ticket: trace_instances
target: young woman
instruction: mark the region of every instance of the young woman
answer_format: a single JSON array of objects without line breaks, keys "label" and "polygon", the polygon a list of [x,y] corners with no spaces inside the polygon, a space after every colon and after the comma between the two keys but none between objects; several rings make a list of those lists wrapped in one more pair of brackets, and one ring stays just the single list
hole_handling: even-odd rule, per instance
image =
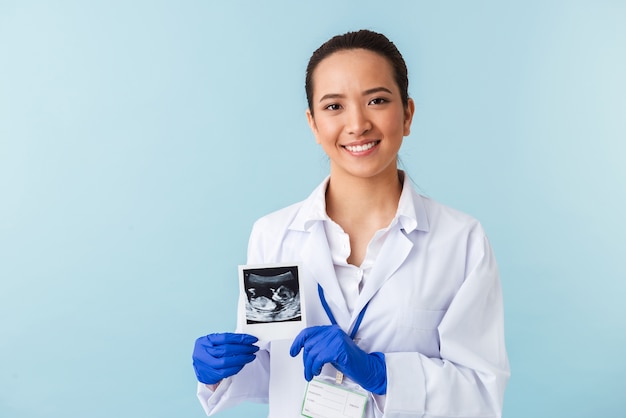
[{"label": "young woman", "polygon": [[481,225],[474,219],[416,193],[406,175],[397,168],[397,156],[404,137],[409,134],[415,103],[408,96],[407,66],[394,44],[381,34],[364,30],[333,37],[312,54],[306,73],[307,119],[315,137],[330,159],[330,174],[306,200],[261,218],[254,225],[249,242],[248,264],[300,261],[302,290],[306,294],[308,325],[293,341],[274,341],[259,349],[256,338],[242,333],[211,334],[197,339],[192,360],[199,383],[198,396],[208,415],[245,400],[270,402],[270,417],[295,417],[301,414],[308,381],[321,379],[341,392],[342,388],[364,392],[365,417],[501,417],[503,394],[510,373],[504,342],[502,297],[498,271],[492,251]]}]

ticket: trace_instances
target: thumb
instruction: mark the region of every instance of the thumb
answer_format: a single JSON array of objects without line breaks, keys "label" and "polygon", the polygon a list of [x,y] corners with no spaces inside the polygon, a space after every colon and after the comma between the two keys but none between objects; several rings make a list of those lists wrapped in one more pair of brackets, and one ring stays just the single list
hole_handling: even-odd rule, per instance
[{"label": "thumb", "polygon": [[294,340],[290,348],[290,356],[292,357],[296,357],[299,353],[303,347],[304,342],[305,338],[302,334],[304,330],[298,334]]},{"label": "thumb", "polygon": [[313,326],[304,329],[296,336],[294,340],[290,349],[290,355],[293,357],[297,356],[309,339],[315,337],[315,336],[324,332],[332,326]]}]

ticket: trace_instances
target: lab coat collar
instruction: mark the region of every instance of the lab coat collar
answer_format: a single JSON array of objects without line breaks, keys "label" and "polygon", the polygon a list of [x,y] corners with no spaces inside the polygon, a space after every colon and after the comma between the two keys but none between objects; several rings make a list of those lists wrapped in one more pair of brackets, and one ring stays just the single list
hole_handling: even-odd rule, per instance
[{"label": "lab coat collar", "polygon": [[325,194],[330,177],[328,175],[313,191],[307,199],[303,203],[295,218],[290,225],[288,229],[303,231],[310,231],[312,226],[317,222],[329,220],[326,210]]},{"label": "lab coat collar", "polygon": [[323,222],[313,222],[309,228],[309,234],[304,243],[300,252],[302,259],[303,266],[306,266],[314,280],[321,285],[324,290],[326,300],[338,324],[343,327],[349,326],[350,316],[349,311],[341,290],[338,283],[326,234]]},{"label": "lab coat collar", "polygon": [[390,230],[377,257],[377,261],[373,265],[370,274],[363,288],[358,297],[351,317],[350,326],[355,322],[360,312],[370,300],[390,277],[403,264],[413,247],[413,243],[407,236],[404,230],[397,226]]},{"label": "lab coat collar", "polygon": [[403,186],[396,215],[397,219],[405,233],[410,233],[415,230],[428,231],[429,227],[422,196],[416,193],[413,188],[409,176],[403,171],[399,169],[399,173],[403,181]]},{"label": "lab coat collar", "polygon": [[364,287],[358,297],[354,310],[350,313],[338,283],[323,222],[315,222],[310,227],[309,234],[302,247],[301,253],[303,265],[307,267],[315,281],[321,285],[324,290],[326,300],[338,324],[347,332],[352,329],[360,312],[370,300],[397,269],[403,264],[413,247],[413,243],[399,224],[392,226],[379,254]]},{"label": "lab coat collar", "polygon": [[428,231],[429,225],[422,196],[415,192],[407,175],[402,171],[403,187],[396,215],[390,227],[389,234],[377,258],[380,261],[374,264],[370,276],[361,292],[351,316],[337,280],[323,222],[330,220],[326,212],[325,193],[330,177],[326,177],[303,203],[295,218],[290,224],[289,229],[306,232],[310,234],[305,241],[301,252],[304,264],[310,269],[313,277],[324,289],[327,301],[339,325],[346,329],[351,329],[360,312],[385,282],[402,264],[413,247],[413,242],[406,236],[415,230]]},{"label": "lab coat collar", "polygon": [[[409,233],[415,230],[428,231],[429,227],[428,219],[423,200],[424,198],[414,191],[409,177],[405,172],[400,170],[399,172],[403,179],[403,187],[398,206],[397,212],[395,217],[400,224],[405,233]],[[290,225],[288,229],[302,231],[310,231],[311,227],[317,222],[329,220],[326,210],[325,193],[330,177],[328,175],[316,188],[303,203],[295,218]]]}]

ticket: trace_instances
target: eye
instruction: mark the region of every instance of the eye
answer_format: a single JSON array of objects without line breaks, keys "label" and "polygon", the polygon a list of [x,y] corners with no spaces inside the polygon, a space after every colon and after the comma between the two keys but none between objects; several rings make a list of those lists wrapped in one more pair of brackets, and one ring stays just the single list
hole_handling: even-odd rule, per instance
[{"label": "eye", "polygon": [[333,111],[340,110],[342,106],[336,103],[333,103],[328,105],[323,109]]},{"label": "eye", "polygon": [[374,105],[379,105],[384,104],[388,102],[387,99],[383,98],[374,98],[368,103]]}]

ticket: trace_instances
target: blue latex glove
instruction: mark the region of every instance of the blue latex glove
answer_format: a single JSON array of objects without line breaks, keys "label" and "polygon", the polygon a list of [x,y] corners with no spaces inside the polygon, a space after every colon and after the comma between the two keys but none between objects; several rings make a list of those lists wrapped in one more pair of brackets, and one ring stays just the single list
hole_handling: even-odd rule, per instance
[{"label": "blue latex glove", "polygon": [[338,325],[316,326],[307,328],[301,331],[292,344],[290,354],[293,358],[303,349],[303,357],[305,380],[310,381],[315,376],[320,374],[324,364],[331,363],[335,368],[343,373],[366,390],[375,394],[382,395],[386,393],[387,384],[385,359],[382,353],[376,352],[369,354],[359,348],[345,332]]},{"label": "blue latex glove", "polygon": [[233,375],[237,373],[248,363],[255,359],[255,353],[260,348],[254,345],[258,340],[256,337],[248,334],[224,333],[217,333],[201,337],[196,340],[194,350],[192,355],[194,368],[198,381],[207,384],[215,384],[225,378]]}]

